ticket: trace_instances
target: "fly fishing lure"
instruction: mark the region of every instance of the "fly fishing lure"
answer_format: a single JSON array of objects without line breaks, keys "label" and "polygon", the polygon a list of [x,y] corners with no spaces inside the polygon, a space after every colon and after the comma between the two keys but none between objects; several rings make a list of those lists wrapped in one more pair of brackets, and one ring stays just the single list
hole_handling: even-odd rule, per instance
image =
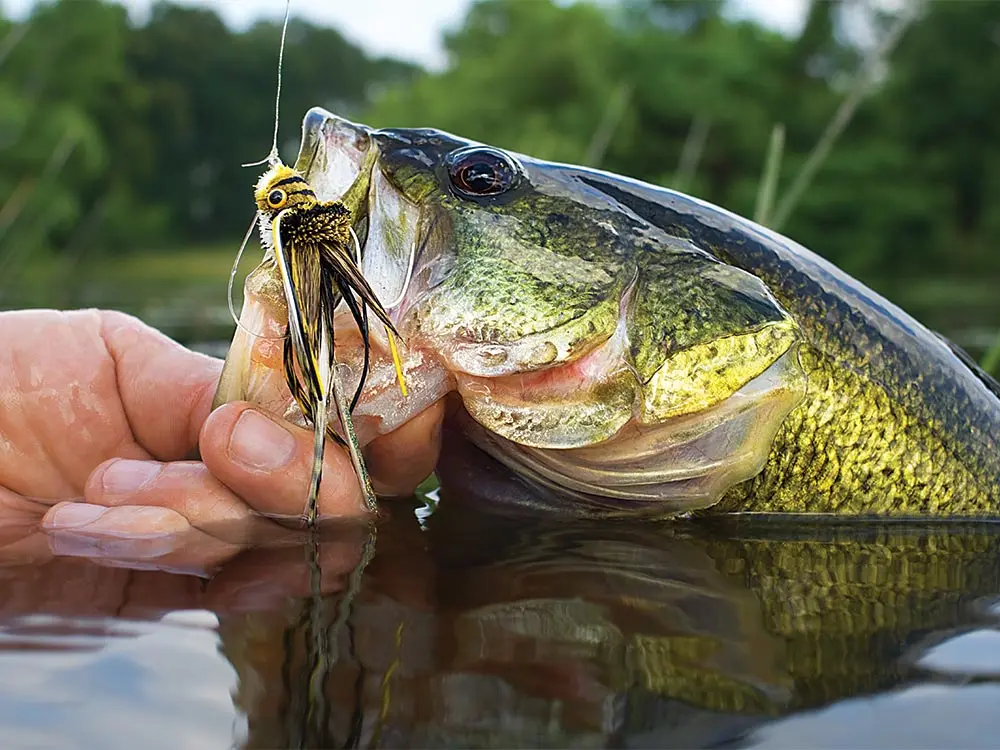
[{"label": "fly fishing lure", "polygon": [[[351,227],[351,213],[341,201],[319,201],[311,187],[300,174],[279,162],[263,174],[254,190],[261,230],[278,270],[288,307],[288,325],[283,354],[284,372],[290,391],[306,418],[315,428],[315,451],[305,519],[310,526],[315,522],[316,499],[321,479],[330,394],[334,396],[353,464],[371,507],[375,500],[354,433],[351,414],[359,399],[367,377],[370,361],[369,308],[386,327],[389,344],[401,389],[406,394],[401,364],[394,338],[399,335],[387,313],[359,269],[358,241]],[[342,299],[359,329],[363,343],[363,360],[360,381],[346,409],[335,361],[334,313]],[[342,443],[340,436],[330,430],[332,438]]]},{"label": "fly fishing lure", "polygon": [[[375,498],[350,417],[361,395],[368,374],[370,362],[369,308],[385,327],[402,396],[408,395],[395,338],[399,335],[385,309],[362,274],[360,244],[351,224],[351,212],[341,200],[321,201],[301,174],[281,162],[277,152],[278,121],[281,85],[281,73],[290,2],[286,6],[279,53],[274,135],[271,152],[265,160],[243,166],[270,165],[255,186],[254,196],[258,211],[245,237],[230,278],[230,308],[237,325],[241,325],[232,306],[232,283],[242,253],[256,224],[259,229],[267,260],[273,262],[278,269],[288,310],[288,327],[284,338],[283,365],[288,388],[315,433],[313,463],[303,519],[311,528],[316,522],[318,492],[322,478],[324,445],[328,436],[347,446],[369,510],[375,510]],[[362,373],[353,396],[348,404],[335,360],[334,313],[343,301],[360,331],[363,344]],[[332,394],[345,437],[341,438],[329,424],[329,401]]]}]

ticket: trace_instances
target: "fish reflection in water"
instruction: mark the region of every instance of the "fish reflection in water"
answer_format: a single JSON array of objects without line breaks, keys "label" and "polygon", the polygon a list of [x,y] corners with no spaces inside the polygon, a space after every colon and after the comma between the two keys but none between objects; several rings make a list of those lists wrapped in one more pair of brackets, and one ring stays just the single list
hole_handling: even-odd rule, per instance
[{"label": "fish reflection in water", "polygon": [[[716,521],[709,524],[581,522],[502,515],[492,510],[503,493],[530,492],[487,461],[453,451],[441,467],[441,502],[436,512],[422,522],[405,509],[392,511],[378,529],[377,550],[350,602],[343,595],[365,544],[363,528],[346,529],[320,540],[316,557],[300,546],[249,549],[218,565],[211,576],[194,576],[59,559],[43,565],[7,565],[1,584],[5,611],[0,670],[15,654],[29,670],[37,652],[60,647],[60,636],[80,636],[74,616],[87,615],[89,644],[128,621],[152,620],[174,610],[207,609],[217,614],[221,652],[236,675],[231,700],[246,719],[237,741],[247,747],[558,746],[709,746],[752,741],[781,715],[921,683],[966,681],[975,675],[944,675],[934,663],[934,650],[953,636],[989,631],[998,616],[982,603],[1000,592],[1000,528],[994,525],[806,524],[774,519]],[[45,612],[65,618],[40,641],[29,637]],[[15,720],[1,710],[0,736]],[[77,699],[100,705],[101,695],[79,695]],[[183,726],[187,714],[181,711],[170,720]],[[117,736],[123,748],[140,738]],[[55,668],[38,656],[38,670]]]}]

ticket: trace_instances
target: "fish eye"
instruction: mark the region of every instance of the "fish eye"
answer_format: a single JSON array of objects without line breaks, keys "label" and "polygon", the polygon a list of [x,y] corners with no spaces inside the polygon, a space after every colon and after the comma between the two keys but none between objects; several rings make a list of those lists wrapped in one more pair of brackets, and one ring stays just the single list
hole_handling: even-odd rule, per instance
[{"label": "fish eye", "polygon": [[272,208],[279,208],[283,205],[287,198],[285,191],[278,189],[274,189],[268,194],[267,201]]},{"label": "fish eye", "polygon": [[518,183],[520,175],[516,162],[508,155],[502,151],[481,147],[470,147],[457,150],[450,155],[448,161],[449,177],[456,191],[461,195],[471,197],[484,197],[498,195],[514,187]]}]

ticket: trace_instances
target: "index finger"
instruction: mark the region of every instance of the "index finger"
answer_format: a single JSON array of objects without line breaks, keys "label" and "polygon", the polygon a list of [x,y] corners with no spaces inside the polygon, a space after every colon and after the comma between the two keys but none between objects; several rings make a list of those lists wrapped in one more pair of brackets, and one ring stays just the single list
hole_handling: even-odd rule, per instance
[{"label": "index finger", "polygon": [[212,402],[223,364],[222,360],[192,351],[134,317],[116,311],[100,311],[101,335],[114,362],[121,403],[136,441],[155,458],[162,461],[180,460],[190,456],[197,450],[199,432],[211,409]]}]

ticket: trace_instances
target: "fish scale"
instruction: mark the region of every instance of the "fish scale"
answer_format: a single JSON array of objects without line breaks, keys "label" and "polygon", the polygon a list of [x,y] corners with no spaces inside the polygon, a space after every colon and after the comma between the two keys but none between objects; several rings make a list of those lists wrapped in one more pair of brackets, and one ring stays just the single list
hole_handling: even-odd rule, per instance
[{"label": "fish scale", "polygon": [[[965,461],[942,443],[942,425],[912,420],[903,405],[891,399],[884,389],[847,369],[835,365],[828,356],[807,347],[800,353],[809,381],[807,401],[791,412],[776,436],[771,454],[762,472],[752,480],[733,488],[723,497],[716,511],[763,512],[921,514],[992,515],[1000,504],[1000,485],[970,470]],[[866,440],[850,439],[865,434]]]}]

